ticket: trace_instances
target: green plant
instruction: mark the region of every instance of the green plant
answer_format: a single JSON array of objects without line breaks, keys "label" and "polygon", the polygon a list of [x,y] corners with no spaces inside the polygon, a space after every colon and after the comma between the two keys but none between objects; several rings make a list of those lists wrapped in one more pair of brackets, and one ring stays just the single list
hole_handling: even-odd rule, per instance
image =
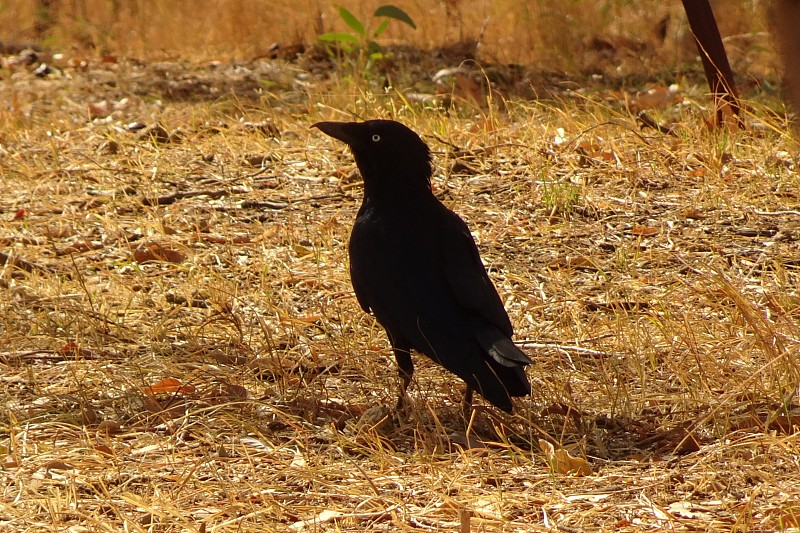
[{"label": "green plant", "polygon": [[561,182],[545,185],[542,195],[542,201],[546,209],[551,215],[558,215],[568,218],[577,207],[581,200],[581,196],[578,187],[569,182]]},{"label": "green plant", "polygon": [[[402,22],[416,29],[415,23],[405,11],[395,5],[387,4],[377,8],[373,14],[372,20],[365,23],[358,19],[355,15],[345,8],[340,6],[338,10],[340,17],[353,32],[330,32],[323,34],[318,37],[320,41],[337,45],[339,49],[348,54],[358,51],[356,67],[362,72],[366,72],[378,61],[386,57],[382,48],[376,40],[384,33],[392,19]],[[373,32],[370,27],[372,22],[382,18]]]}]

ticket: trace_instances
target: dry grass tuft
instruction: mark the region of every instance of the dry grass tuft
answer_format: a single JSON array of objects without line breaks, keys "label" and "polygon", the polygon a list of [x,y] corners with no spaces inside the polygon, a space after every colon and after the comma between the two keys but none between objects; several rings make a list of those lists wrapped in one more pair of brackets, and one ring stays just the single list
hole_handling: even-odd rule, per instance
[{"label": "dry grass tuft", "polygon": [[[398,50],[394,91],[383,91],[375,77],[354,81],[325,63],[248,62],[225,64],[86,59],[77,52],[55,60],[49,77],[6,60],[0,87],[0,376],[2,386],[0,531],[518,531],[643,530],[774,531],[800,527],[800,457],[797,354],[800,341],[798,153],[781,106],[768,92],[750,92],[746,131],[709,131],[703,80],[618,90],[587,78],[569,83],[526,70],[513,79],[492,76],[513,72],[488,64],[470,94],[456,81],[450,95],[435,94],[429,76],[442,66],[417,49]],[[362,193],[350,154],[307,126],[317,120],[355,117],[394,116],[423,134],[436,153],[435,192],[468,220],[525,348],[533,356],[534,397],[519,402],[513,418],[481,408],[466,433],[460,415],[461,383],[420,357],[407,416],[392,413],[398,382],[384,333],[356,304],[347,275],[346,241]],[[671,135],[640,127],[635,114],[641,110],[671,126]],[[534,85],[547,99],[522,98]]]}]

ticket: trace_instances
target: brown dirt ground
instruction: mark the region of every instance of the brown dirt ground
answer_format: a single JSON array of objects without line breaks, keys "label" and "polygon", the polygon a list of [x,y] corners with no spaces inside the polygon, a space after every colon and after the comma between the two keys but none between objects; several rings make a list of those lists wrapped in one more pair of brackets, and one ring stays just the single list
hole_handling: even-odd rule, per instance
[{"label": "brown dirt ground", "polygon": [[[708,102],[701,79],[684,78],[672,87],[590,78],[576,80],[498,65],[453,76],[443,90],[428,80],[451,60],[401,48],[383,71],[404,78],[393,89],[336,75],[328,58],[308,52],[299,60],[263,59],[237,63],[144,62],[112,57],[6,55],[0,92],[0,377],[2,393],[0,530],[8,531],[581,531],[774,531],[800,527],[800,456],[797,353],[800,342],[800,183],[798,150],[780,103],[767,90],[748,92],[746,129],[708,130]],[[347,275],[346,239],[360,199],[360,183],[349,153],[308,126],[318,120],[355,117],[393,116],[419,131],[436,152],[435,192],[467,220],[516,327],[516,336],[537,363],[529,369],[535,392],[510,418],[481,407],[467,437],[458,404],[463,384],[420,358],[408,415],[391,418],[398,380],[383,331],[356,304]],[[672,127],[672,135],[642,127],[634,115],[641,110]],[[555,445],[547,455],[539,441]]]}]

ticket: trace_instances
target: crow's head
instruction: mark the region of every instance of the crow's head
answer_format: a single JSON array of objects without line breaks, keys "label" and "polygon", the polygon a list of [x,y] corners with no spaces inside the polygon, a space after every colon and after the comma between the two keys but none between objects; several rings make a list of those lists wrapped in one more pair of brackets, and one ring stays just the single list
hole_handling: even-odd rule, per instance
[{"label": "crow's head", "polygon": [[402,124],[389,120],[370,120],[363,122],[320,122],[313,125],[324,133],[345,143],[350,147],[365,183],[365,188],[368,194],[373,191],[389,193],[416,190],[422,187],[430,191],[431,161],[429,148],[416,133]]}]

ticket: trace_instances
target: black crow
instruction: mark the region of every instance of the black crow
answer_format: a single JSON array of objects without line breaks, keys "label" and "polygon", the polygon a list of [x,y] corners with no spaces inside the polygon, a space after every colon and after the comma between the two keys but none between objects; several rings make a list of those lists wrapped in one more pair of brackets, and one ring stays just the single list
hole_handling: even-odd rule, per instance
[{"label": "black crow", "polygon": [[511,397],[528,396],[531,389],[523,367],[533,362],[512,341],[512,325],[501,301],[481,261],[477,247],[465,222],[436,198],[431,189],[432,168],[429,148],[415,132],[398,122],[387,120],[372,120],[364,122],[319,122],[312,126],[350,146],[364,182],[364,197],[352,230],[349,245],[351,279],[358,302],[365,312],[372,312],[387,333],[396,358],[402,383],[398,409],[404,405],[406,390],[413,375],[412,349],[426,355],[466,382],[465,413],[471,409],[473,389],[503,411],[512,412]]}]

